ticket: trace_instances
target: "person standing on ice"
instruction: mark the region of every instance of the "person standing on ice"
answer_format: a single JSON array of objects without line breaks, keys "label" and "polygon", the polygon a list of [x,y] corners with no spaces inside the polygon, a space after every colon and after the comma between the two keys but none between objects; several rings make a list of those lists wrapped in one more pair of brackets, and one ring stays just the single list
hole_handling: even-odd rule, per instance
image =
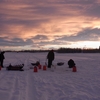
[{"label": "person standing on ice", "polygon": [[0,53],[0,64],[2,68],[4,67],[3,64],[4,58],[5,60],[4,54],[5,52],[4,51]]},{"label": "person standing on ice", "polygon": [[48,68],[51,68],[52,62],[53,61],[55,57],[54,52],[53,50],[50,50],[47,55],[48,63]]}]

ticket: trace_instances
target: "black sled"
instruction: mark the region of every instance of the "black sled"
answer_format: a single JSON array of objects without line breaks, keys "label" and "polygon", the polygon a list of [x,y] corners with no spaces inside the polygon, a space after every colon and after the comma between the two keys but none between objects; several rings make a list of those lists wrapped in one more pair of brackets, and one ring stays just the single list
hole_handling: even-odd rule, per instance
[{"label": "black sled", "polygon": [[11,63],[8,67],[6,67],[7,70],[20,71],[25,71],[23,70],[24,64],[18,65],[13,65],[12,67]]},{"label": "black sled", "polygon": [[64,62],[58,62],[57,65],[60,66],[64,65]]},{"label": "black sled", "polygon": [[40,62],[38,61],[35,63],[31,63],[31,65],[36,66],[40,65]]}]

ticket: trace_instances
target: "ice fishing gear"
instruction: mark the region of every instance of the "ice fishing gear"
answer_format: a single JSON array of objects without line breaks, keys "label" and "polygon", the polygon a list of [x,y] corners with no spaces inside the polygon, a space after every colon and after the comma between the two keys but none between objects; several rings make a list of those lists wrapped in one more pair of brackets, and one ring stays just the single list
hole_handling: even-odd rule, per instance
[{"label": "ice fishing gear", "polygon": [[77,72],[77,69],[75,65],[72,69],[72,72]]},{"label": "ice fishing gear", "polygon": [[57,65],[60,66],[64,65],[64,62],[58,62]]},{"label": "ice fishing gear", "polygon": [[0,66],[0,71],[2,68],[0,64]]},{"label": "ice fishing gear", "polygon": [[36,72],[38,72],[37,66],[34,66],[34,67],[33,71]]},{"label": "ice fishing gear", "polygon": [[40,65],[40,62],[38,61],[35,63],[31,63],[31,65],[36,66]]},{"label": "ice fishing gear", "polygon": [[22,69],[24,66],[24,64],[16,65],[11,65],[11,64],[7,67],[6,68],[7,70],[11,70],[18,71],[25,71]]},{"label": "ice fishing gear", "polygon": [[42,67],[42,65],[39,64],[38,67],[40,70]]},{"label": "ice fishing gear", "polygon": [[47,68],[47,66],[45,64],[43,67],[43,70],[46,70]]}]

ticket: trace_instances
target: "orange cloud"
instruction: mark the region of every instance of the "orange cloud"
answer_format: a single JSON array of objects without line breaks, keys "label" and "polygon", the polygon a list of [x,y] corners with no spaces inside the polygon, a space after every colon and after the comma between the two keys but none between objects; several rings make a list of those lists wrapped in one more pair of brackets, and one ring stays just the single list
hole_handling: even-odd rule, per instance
[{"label": "orange cloud", "polygon": [[[20,0],[13,0],[15,1],[9,0],[9,2],[7,1],[0,1],[0,39],[1,45],[4,46],[10,45],[14,46],[13,42],[15,38],[16,39],[16,43],[18,43],[17,45],[15,44],[17,47],[21,48],[22,44],[21,46],[18,41],[20,41],[23,45],[24,43],[25,48],[30,47],[30,49],[33,45],[36,46],[38,45],[39,48],[43,47],[43,46],[47,48],[48,47],[56,46],[56,48],[58,44],[59,48],[61,46],[75,46],[71,44],[73,44],[78,45],[76,44],[80,41],[80,37],[81,37],[87,34],[88,34],[89,30],[91,30],[91,37],[90,34],[88,40],[92,40],[94,39],[94,43],[96,41],[93,36],[92,38],[92,33],[96,38],[96,34],[98,37],[98,32],[100,28],[100,14],[98,8],[99,10],[100,6],[99,0],[94,1],[94,0],[68,0],[61,0],[63,1],[55,0],[43,0],[45,1],[37,0],[30,0],[26,1]],[[85,37],[80,43],[84,45],[83,41],[84,39],[84,42],[87,41]],[[67,41],[67,39],[71,40],[72,41]],[[6,45],[7,42],[9,42],[10,43]],[[85,31],[83,30],[88,29]],[[97,43],[99,40],[98,38]],[[94,31],[95,33],[95,34],[93,33]],[[93,43],[90,41],[89,41],[89,42]],[[64,40],[61,39],[63,38]],[[12,44],[11,42],[12,40]],[[55,41],[55,45],[54,43]]]}]

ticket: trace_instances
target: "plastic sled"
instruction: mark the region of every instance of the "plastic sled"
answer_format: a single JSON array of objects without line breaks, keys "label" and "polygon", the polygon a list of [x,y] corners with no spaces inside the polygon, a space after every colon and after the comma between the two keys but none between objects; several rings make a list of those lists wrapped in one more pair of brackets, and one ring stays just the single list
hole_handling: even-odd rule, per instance
[{"label": "plastic sled", "polygon": [[22,69],[24,66],[24,64],[18,65],[13,65],[12,67],[11,63],[8,67],[6,67],[7,70],[11,70],[18,71],[25,71]]},{"label": "plastic sled", "polygon": [[58,62],[57,65],[60,66],[64,65],[64,62]]}]

